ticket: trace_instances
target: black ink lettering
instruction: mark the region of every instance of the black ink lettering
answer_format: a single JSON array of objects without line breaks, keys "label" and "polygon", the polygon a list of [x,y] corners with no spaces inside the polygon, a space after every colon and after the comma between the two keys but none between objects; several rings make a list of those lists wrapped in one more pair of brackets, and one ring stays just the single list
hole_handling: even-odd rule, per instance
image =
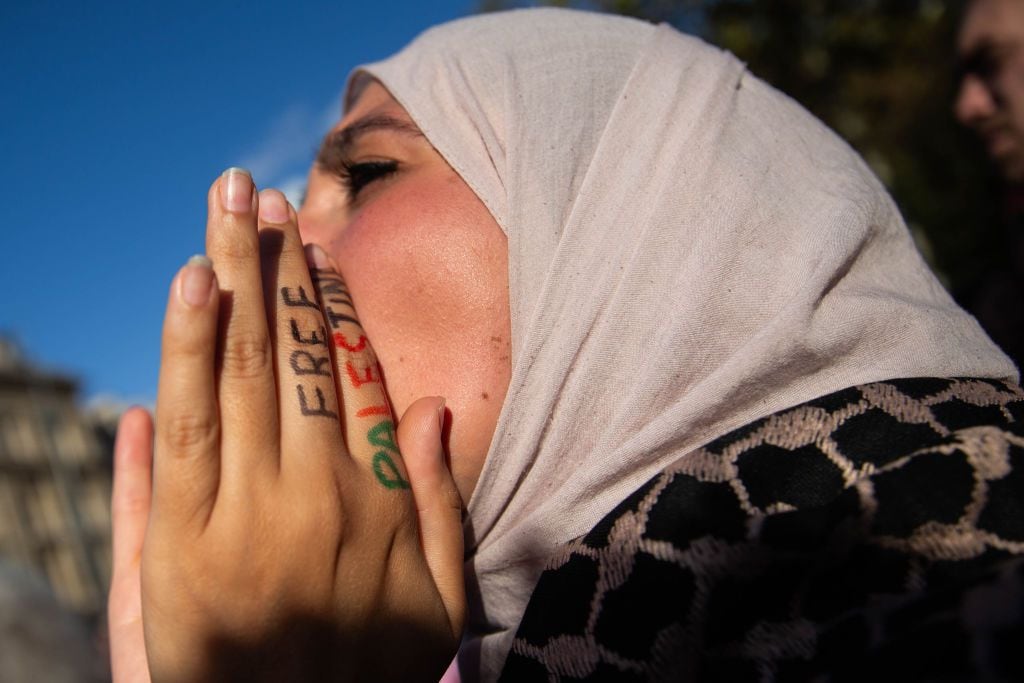
[{"label": "black ink lettering", "polygon": [[316,330],[310,333],[310,337],[306,338],[302,337],[301,333],[298,327],[297,321],[291,318],[290,323],[292,337],[297,343],[311,345],[326,345],[326,330],[321,326],[319,329],[320,333],[319,337]]},{"label": "black ink lettering", "polygon": [[310,271],[312,278],[315,282],[319,280],[331,278],[336,279],[340,279],[340,276],[332,269],[312,268]]},{"label": "black ink lettering", "polygon": [[[328,365],[329,368],[330,357],[319,358],[304,350],[296,350],[292,352],[290,359],[290,364],[296,375],[318,375],[332,377],[330,370],[323,371],[321,366]],[[306,364],[299,362],[304,360]]]},{"label": "black ink lettering", "polygon": [[340,295],[347,298],[351,295],[342,281],[338,280],[330,280],[322,279],[319,281],[321,292],[326,295]]},{"label": "black ink lettering", "polygon": [[301,414],[305,416],[319,416],[334,419],[338,418],[336,413],[325,408],[325,398],[323,393],[319,387],[315,387],[315,395],[319,404],[317,408],[311,410],[308,406],[304,389],[301,385],[297,385],[297,390],[300,406]]},{"label": "black ink lettering", "polygon": [[354,305],[350,299],[339,296],[328,298],[326,300],[332,303],[344,305],[354,310]]},{"label": "black ink lettering", "polygon": [[347,322],[359,324],[359,321],[353,317],[343,314],[335,312],[330,306],[325,307],[325,312],[332,329],[338,329],[341,322]]},{"label": "black ink lettering", "polygon": [[322,298],[333,303],[342,304],[354,309],[351,299],[351,295],[343,281],[336,279],[323,279],[318,281]]},{"label": "black ink lettering", "polygon": [[303,288],[301,286],[297,288],[298,292],[298,299],[293,298],[289,287],[281,287],[281,293],[283,301],[286,305],[295,307],[300,306],[313,308],[319,310],[319,305],[309,300]]},{"label": "black ink lettering", "polygon": [[311,277],[315,283],[326,282],[337,282],[342,288],[346,287],[345,283],[339,274],[332,270],[324,269],[315,269],[311,271]]},{"label": "black ink lettering", "polygon": [[354,306],[351,299],[351,295],[344,281],[332,271],[319,271],[318,273],[314,273],[313,278],[319,289],[322,299],[333,303],[346,305],[354,311]]}]

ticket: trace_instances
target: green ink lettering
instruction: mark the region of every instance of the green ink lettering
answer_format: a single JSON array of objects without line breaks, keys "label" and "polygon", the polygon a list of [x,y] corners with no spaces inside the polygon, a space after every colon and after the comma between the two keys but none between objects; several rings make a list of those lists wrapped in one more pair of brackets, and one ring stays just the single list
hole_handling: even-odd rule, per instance
[{"label": "green ink lettering", "polygon": [[378,446],[396,453],[400,452],[399,451],[396,443],[394,425],[391,420],[384,420],[369,430],[367,437],[371,445]]},{"label": "green ink lettering", "polygon": [[374,473],[382,485],[390,489],[407,489],[411,486],[401,475],[393,459],[388,455],[387,451],[400,455],[396,442],[394,423],[390,420],[384,420],[368,431],[367,436],[368,440],[371,445],[380,447],[385,450],[378,451],[373,458],[372,465]]},{"label": "green ink lettering", "polygon": [[392,459],[383,451],[379,451],[374,455],[373,462],[373,469],[374,473],[382,485],[390,489],[406,489],[410,488],[409,483],[400,474],[397,467]]}]

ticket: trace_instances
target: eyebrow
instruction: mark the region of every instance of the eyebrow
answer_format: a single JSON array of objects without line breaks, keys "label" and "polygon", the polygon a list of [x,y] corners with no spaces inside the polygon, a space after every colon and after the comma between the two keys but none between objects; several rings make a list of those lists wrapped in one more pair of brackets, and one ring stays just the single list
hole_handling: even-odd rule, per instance
[{"label": "eyebrow", "polygon": [[1019,44],[1014,41],[1000,40],[987,37],[982,39],[958,56],[954,63],[954,74],[957,83],[969,74],[978,75],[983,77],[989,75],[994,60],[998,59],[1000,55],[1019,49]]},{"label": "eyebrow", "polygon": [[337,131],[330,133],[325,137],[317,154],[316,163],[329,168],[337,167],[339,160],[349,158],[353,147],[361,136],[376,130],[388,130],[411,137],[423,137],[422,131],[409,121],[384,114],[377,114],[368,116],[358,120]]}]

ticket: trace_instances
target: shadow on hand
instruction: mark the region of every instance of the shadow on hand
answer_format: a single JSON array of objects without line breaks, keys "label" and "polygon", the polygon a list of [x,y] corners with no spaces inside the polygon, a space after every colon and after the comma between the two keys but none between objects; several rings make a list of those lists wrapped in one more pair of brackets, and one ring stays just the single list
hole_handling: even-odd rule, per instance
[{"label": "shadow on hand", "polygon": [[421,681],[433,683],[439,681],[454,656],[457,645],[446,633],[414,622],[394,619],[373,631],[356,634],[328,618],[296,615],[264,637],[246,640],[217,636],[208,641],[203,680],[223,682],[250,682],[399,681]]}]

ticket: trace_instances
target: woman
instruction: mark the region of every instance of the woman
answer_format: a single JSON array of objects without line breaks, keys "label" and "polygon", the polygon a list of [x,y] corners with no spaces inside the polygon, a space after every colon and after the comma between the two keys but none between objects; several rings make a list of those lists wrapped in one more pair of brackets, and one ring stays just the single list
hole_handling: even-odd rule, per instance
[{"label": "woman", "polygon": [[[202,259],[185,267],[172,287],[164,335],[152,500],[142,564],[141,613],[137,575],[148,500],[147,417],[126,415],[117,454],[115,582],[110,596],[116,679],[152,668],[155,679],[280,678],[436,679],[459,641],[463,679],[622,677],[651,678],[839,670],[878,644],[865,641],[857,653],[825,648],[836,627],[912,587],[910,601],[929,594],[934,567],[970,566],[990,573],[1024,548],[1010,525],[1002,536],[983,525],[1015,517],[1013,492],[987,495],[1014,470],[1022,396],[1014,367],[945,293],[918,256],[894,205],[857,155],[799,107],[753,77],[731,56],[664,26],[563,10],[531,10],[471,18],[431,30],[394,58],[359,70],[350,82],[345,117],[324,142],[298,216],[273,190],[255,194],[247,174],[230,170],[211,187],[207,249],[217,274]],[[928,476],[929,491],[975,483],[964,515],[946,520],[909,486],[906,513],[889,513],[893,478],[924,457],[974,466]],[[874,567],[883,552],[914,565],[911,575],[834,594],[815,588],[837,567]],[[982,381],[877,384],[889,379],[974,376]],[[878,510],[913,526],[873,528]],[[402,422],[392,430],[387,400]]]}]

